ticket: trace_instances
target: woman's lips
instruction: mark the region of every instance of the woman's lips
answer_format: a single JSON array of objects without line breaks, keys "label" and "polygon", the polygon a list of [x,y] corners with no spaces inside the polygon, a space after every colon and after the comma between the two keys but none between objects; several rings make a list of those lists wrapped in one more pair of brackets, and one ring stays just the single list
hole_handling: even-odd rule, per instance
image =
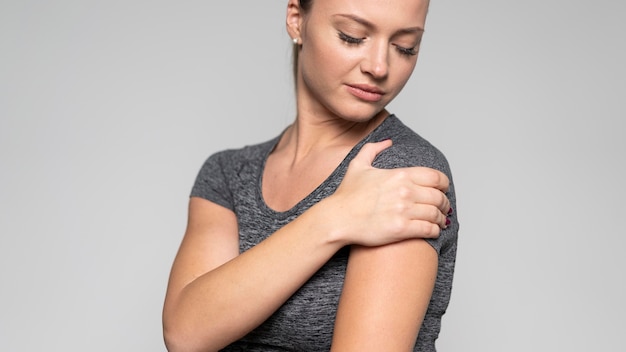
[{"label": "woman's lips", "polygon": [[353,85],[347,85],[347,88],[350,93],[360,99],[370,102],[376,102],[380,101],[385,93],[377,87],[368,85],[355,84]]}]

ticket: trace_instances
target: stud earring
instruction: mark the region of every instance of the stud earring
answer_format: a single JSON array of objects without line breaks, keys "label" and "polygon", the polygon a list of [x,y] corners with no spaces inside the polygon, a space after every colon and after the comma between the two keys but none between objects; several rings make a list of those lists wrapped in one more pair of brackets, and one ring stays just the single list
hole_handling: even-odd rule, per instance
[{"label": "stud earring", "polygon": [[299,42],[298,38],[293,38],[292,40],[294,45],[298,45],[299,43]]}]

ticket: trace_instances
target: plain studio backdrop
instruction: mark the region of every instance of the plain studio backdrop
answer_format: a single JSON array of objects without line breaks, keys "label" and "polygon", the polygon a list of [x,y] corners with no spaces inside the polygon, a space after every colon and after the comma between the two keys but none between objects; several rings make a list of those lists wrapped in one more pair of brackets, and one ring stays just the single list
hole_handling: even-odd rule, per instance
[{"label": "plain studio backdrop", "polygon": [[[0,351],[164,351],[161,334],[161,309],[170,267],[185,228],[188,193],[202,162],[215,151],[269,140],[294,120],[289,39],[284,30],[285,0],[246,1],[76,0],[0,0],[0,320]],[[418,65],[410,83],[389,109],[446,153],[453,169],[461,228],[453,295],[437,346],[442,351],[625,351],[626,308],[624,219],[626,59],[623,1],[517,0],[433,1]]]}]

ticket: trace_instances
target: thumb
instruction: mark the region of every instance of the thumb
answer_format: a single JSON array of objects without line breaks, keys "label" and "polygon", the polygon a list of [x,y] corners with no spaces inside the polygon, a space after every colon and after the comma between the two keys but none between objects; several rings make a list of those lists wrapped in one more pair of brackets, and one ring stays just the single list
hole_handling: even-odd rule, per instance
[{"label": "thumb", "polygon": [[388,139],[380,142],[370,143],[366,143],[352,161],[358,163],[364,166],[370,167],[378,154],[392,145],[392,140]]}]

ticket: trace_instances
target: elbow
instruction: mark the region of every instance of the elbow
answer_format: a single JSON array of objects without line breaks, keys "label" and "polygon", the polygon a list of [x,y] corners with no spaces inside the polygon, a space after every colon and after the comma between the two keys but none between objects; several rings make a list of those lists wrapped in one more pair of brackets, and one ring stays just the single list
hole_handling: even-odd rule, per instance
[{"label": "elbow", "polygon": [[165,346],[168,352],[208,352],[219,350],[202,344],[198,336],[192,333],[188,329],[181,328],[182,324],[178,324],[169,319],[170,320],[163,318],[163,337]]},{"label": "elbow", "polygon": [[184,340],[179,329],[176,329],[177,324],[174,321],[172,314],[171,309],[168,310],[167,301],[162,313],[162,324],[163,338],[166,349],[169,352],[179,352],[186,351],[184,344],[183,345]]},{"label": "elbow", "polygon": [[171,300],[166,300],[162,313],[162,328],[164,344],[168,352],[181,352],[204,351],[208,350],[202,350],[193,342],[197,340],[194,337],[193,331],[189,329],[186,323],[187,319],[185,319],[175,307]]},{"label": "elbow", "polygon": [[164,306],[162,317],[162,326],[163,338],[166,349],[170,352],[216,352],[225,347],[238,338],[225,328],[225,324],[223,319],[208,318],[209,313],[205,313],[201,318],[196,314],[189,313],[186,309],[170,304]]},{"label": "elbow", "polygon": [[163,324],[163,337],[166,348],[168,352],[180,352],[195,351],[189,344],[189,340],[179,331],[170,324],[172,323],[168,324],[164,319]]}]

